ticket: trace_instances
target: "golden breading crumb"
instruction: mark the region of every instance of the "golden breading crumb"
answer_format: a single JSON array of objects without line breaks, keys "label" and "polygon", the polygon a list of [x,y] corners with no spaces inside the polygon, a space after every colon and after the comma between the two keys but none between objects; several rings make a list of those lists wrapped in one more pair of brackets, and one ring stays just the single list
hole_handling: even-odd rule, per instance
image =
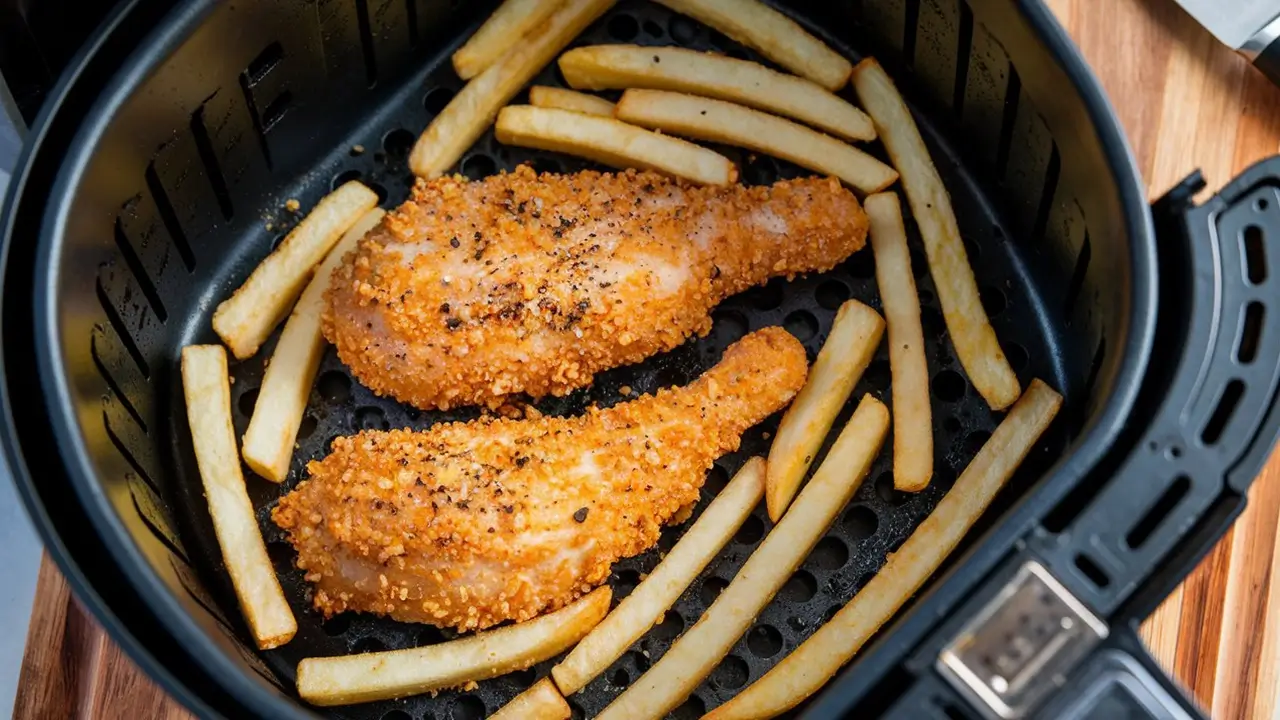
[{"label": "golden breading crumb", "polygon": [[649,172],[543,174],[522,168],[473,183],[457,176],[417,182],[412,199],[385,217],[336,272],[327,297],[324,332],[356,377],[373,391],[428,410],[478,404],[497,409],[513,395],[563,395],[589,384],[599,371],[639,361],[710,331],[710,311],[720,300],[775,277],[829,269],[864,246],[868,222],[856,198],[835,179],[784,180],[769,187],[694,187]]},{"label": "golden breading crumb", "polygon": [[509,620],[521,621],[567,604],[604,582],[616,560],[643,552],[657,543],[661,527],[697,501],[708,470],[719,456],[737,449],[742,432],[789,403],[803,384],[808,370],[804,348],[784,329],[773,327],[754,332],[728,348],[722,362],[687,387],[670,389],[575,418],[544,417],[521,420],[487,417],[466,423],[441,424],[424,431],[368,431],[334,440],[330,456],[308,464],[309,478],[279,502],[271,515],[299,552],[298,565],[315,584],[314,605],[327,616],[349,610],[391,615],[394,619],[474,630]]},{"label": "golden breading crumb", "polygon": [[288,212],[295,213],[299,211],[301,206],[299,201],[293,198],[289,198],[285,204],[285,208]]}]

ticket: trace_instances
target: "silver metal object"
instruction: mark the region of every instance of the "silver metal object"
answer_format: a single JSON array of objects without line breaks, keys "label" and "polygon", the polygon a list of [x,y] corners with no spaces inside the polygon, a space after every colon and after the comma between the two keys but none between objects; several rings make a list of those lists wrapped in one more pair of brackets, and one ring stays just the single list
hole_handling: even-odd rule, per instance
[{"label": "silver metal object", "polygon": [[994,716],[1008,720],[1024,717],[1051,692],[1064,684],[1070,672],[1108,633],[1108,627],[1075,598],[1038,562],[1028,561],[1016,574],[958,634],[942,651],[937,662],[938,671],[962,692],[981,701]]},{"label": "silver metal object", "polygon": [[1183,8],[1222,42],[1232,48],[1244,52],[1247,44],[1254,47],[1251,61],[1267,44],[1257,47],[1251,41],[1280,18],[1280,3],[1275,0],[1176,0]]},{"label": "silver metal object", "polygon": [[1278,16],[1247,40],[1239,47],[1238,51],[1253,63],[1263,51],[1280,37],[1280,17]]}]

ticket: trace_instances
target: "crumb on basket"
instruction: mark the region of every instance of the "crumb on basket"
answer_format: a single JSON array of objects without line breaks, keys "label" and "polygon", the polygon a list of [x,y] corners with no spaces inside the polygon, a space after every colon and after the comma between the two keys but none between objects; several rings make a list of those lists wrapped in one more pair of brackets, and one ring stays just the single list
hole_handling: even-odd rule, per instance
[{"label": "crumb on basket", "polygon": [[365,150],[364,146],[360,144],[356,144],[352,146],[351,151],[354,155],[358,155],[362,154]]},{"label": "crumb on basket", "polygon": [[618,390],[619,394],[625,396],[630,396],[632,393],[632,388],[628,385],[623,385]]},{"label": "crumb on basket", "polygon": [[285,209],[290,212],[294,213],[298,212],[301,206],[299,201],[295,198],[291,198],[286,201],[285,205]]}]

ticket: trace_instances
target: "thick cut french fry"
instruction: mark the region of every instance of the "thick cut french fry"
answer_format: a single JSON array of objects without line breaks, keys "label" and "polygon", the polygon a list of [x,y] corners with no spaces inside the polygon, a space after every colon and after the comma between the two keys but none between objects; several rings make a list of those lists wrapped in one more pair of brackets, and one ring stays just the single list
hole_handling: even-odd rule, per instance
[{"label": "thick cut french fry", "polygon": [[508,51],[469,82],[432,121],[416,142],[410,157],[409,165],[414,174],[431,179],[443,175],[484,132],[494,121],[501,109],[576,36],[614,4],[615,0],[566,0],[533,32],[519,40],[512,39]]},{"label": "thick cut french fry", "polygon": [[626,91],[615,109],[615,117],[625,122],[673,134],[746,148],[787,160],[808,169],[838,178],[862,192],[870,193],[882,190],[897,180],[897,172],[873,157],[843,142],[791,121],[737,104],[680,93],[657,90],[632,89]]},{"label": "thick cut french fry", "polygon": [[896,194],[886,193],[868,196],[863,204],[869,218],[871,243],[875,258],[876,276],[886,319],[892,380],[892,410],[895,420],[893,463],[894,484],[897,489],[909,492],[919,492],[926,488],[932,476],[934,456],[928,368],[926,360],[918,294],[913,276],[901,208]]},{"label": "thick cut french fry", "polygon": [[570,706],[550,678],[544,678],[514,698],[495,713],[488,720],[567,720],[573,715]]},{"label": "thick cut french fry", "polygon": [[645,47],[634,45],[599,45],[573,49],[560,56],[558,64],[568,84],[577,89],[598,90],[641,88],[681,92],[734,102],[798,121],[847,140],[871,141],[876,137],[874,125],[869,117],[855,106],[808,79],[779,72],[754,62],[676,47]]},{"label": "thick cut french fry", "polygon": [[265,479],[278,483],[286,478],[297,434],[324,349],[324,340],[321,330],[321,317],[324,307],[324,295],[332,274],[347,253],[355,248],[360,239],[380,221],[385,213],[380,209],[373,209],[351,227],[318,268],[287,320],[267,368],[242,445],[242,456],[250,468]]},{"label": "thick cut french fry", "polygon": [[948,194],[910,112],[891,79],[874,59],[868,58],[858,65],[853,74],[853,84],[864,107],[874,120],[881,140],[902,178],[902,184],[921,234],[929,266],[943,311],[944,318],[959,360],[976,388],[993,410],[1002,410],[1016,401],[1020,393],[1019,382],[1003,352],[983,306]]},{"label": "thick cut french fry", "polygon": [[724,185],[733,183],[738,177],[737,169],[729,159],[711,150],[680,139],[663,135],[610,118],[598,117],[565,110],[527,106],[508,106],[500,112],[495,130],[497,139],[504,144],[561,152],[589,159],[619,168],[632,167],[657,170],[701,184]]},{"label": "thick cut french fry", "polygon": [[767,466],[766,501],[770,518],[776,523],[782,517],[838,415],[857,382],[870,363],[883,335],[884,321],[874,310],[855,300],[848,300],[840,307],[828,337],[813,366],[804,386],[784,415],[770,449]]},{"label": "thick cut french fry", "polygon": [[615,104],[602,98],[573,90],[544,86],[532,86],[529,92],[530,104],[536,107],[559,109],[612,118],[615,108]]},{"label": "thick cut french fry", "polygon": [[539,27],[554,12],[563,4],[560,0],[505,0],[502,5],[498,8],[451,58],[454,69],[460,78],[468,80],[484,71],[509,49]]},{"label": "thick cut french fry", "polygon": [[786,16],[756,0],[656,0],[675,11],[689,16],[756,50],[766,57],[798,75],[809,79],[829,90],[837,90],[848,80],[851,70],[851,63]]},{"label": "thick cut french fry", "polygon": [[890,421],[887,407],[870,396],[865,396],[820,467],[788,513],[764,539],[739,572],[692,628],[679,638],[666,654],[599,715],[598,720],[645,720],[662,718],[686,699],[725,656],[806,557],[860,485],[881,446]]},{"label": "thick cut french fry", "polygon": [[298,664],[297,677],[298,694],[312,705],[329,706],[398,698],[462,685],[526,668],[561,652],[575,643],[608,613],[612,591],[605,585],[564,608],[523,623],[480,632],[460,639],[418,648],[343,656],[304,659]]},{"label": "thick cut french fry", "polygon": [[377,205],[378,197],[373,191],[357,181],[349,181],[323,198],[317,205],[268,257],[262,261],[242,286],[216,309],[212,323],[215,331],[238,360],[253,356],[288,310],[317,265],[349,228],[362,216]]},{"label": "thick cut french fry", "polygon": [[764,459],[756,457],[749,460],[653,571],[552,670],[552,677],[565,696],[576,693],[607,668],[661,619],[683,592],[728,542],[759,502],[763,493],[765,469]]},{"label": "thick cut french fry", "polygon": [[922,586],[962,539],[1041,437],[1061,407],[1062,397],[1038,379],[1033,380],[941,502],[865,587],[827,623],[768,673],[729,702],[704,717],[715,720],[762,720],[783,713],[820,689],[905,602]]},{"label": "thick cut french fry", "polygon": [[293,638],[297,629],[296,620],[286,600],[265,547],[242,476],[231,417],[231,404],[226,353],[220,345],[187,346],[182,350],[181,371],[189,424],[198,467],[218,543],[244,617],[259,648],[264,649],[279,647]]}]

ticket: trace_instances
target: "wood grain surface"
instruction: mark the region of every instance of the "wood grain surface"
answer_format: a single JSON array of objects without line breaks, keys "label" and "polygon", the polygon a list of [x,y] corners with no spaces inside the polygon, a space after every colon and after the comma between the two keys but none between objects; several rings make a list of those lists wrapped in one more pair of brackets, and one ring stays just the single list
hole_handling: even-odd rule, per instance
[{"label": "wood grain surface", "polygon": [[[1219,44],[1169,0],[1046,0],[1100,77],[1126,129],[1152,199],[1196,168],[1202,168],[1212,190],[1255,161],[1280,152],[1280,91],[1240,58]],[[1143,626],[1143,636],[1154,653],[1196,697],[1213,718],[1227,720],[1280,720],[1280,581],[1271,581],[1280,571],[1277,520],[1280,515],[1280,457],[1273,457],[1252,489],[1246,512],[1202,564]],[[190,717],[141,674],[75,602],[54,566],[46,558],[41,568],[14,718],[120,718],[124,720],[177,719]]]}]

